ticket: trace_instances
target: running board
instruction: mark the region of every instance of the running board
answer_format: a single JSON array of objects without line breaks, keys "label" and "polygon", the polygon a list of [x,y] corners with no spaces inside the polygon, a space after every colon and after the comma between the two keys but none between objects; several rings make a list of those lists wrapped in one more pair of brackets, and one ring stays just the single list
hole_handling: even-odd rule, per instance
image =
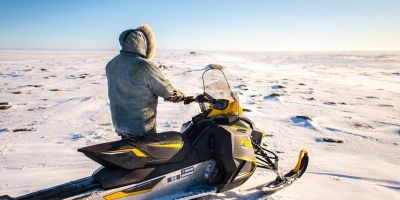
[{"label": "running board", "polygon": [[86,192],[99,188],[100,188],[100,184],[96,183],[92,177],[87,177],[77,180],[73,181],[63,184],[46,189],[35,192],[18,197],[14,197],[14,198],[7,196],[9,195],[1,196],[0,195],[0,200],[35,200],[52,199],[56,198],[57,199],[63,199],[67,198]]},{"label": "running board", "polygon": [[206,196],[211,194],[215,194],[217,191],[218,190],[214,187],[213,187],[206,185],[203,185],[193,188],[193,190],[189,192],[183,193],[179,198],[175,198],[175,200],[187,200],[194,199]]}]

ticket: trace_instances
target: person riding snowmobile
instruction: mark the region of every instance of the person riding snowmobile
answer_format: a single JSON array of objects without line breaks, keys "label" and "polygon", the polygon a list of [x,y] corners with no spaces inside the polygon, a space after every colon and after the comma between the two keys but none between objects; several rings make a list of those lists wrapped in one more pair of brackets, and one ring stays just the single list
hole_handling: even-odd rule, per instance
[{"label": "person riding snowmobile", "polygon": [[106,74],[108,82],[108,94],[110,102],[110,106],[113,125],[116,131],[122,138],[129,137],[136,137],[156,133],[156,115],[157,111],[158,97],[161,97],[168,101],[175,102],[181,102],[184,98],[183,93],[173,87],[169,80],[164,77],[156,65],[152,60],[155,55],[155,38],[154,33],[149,25],[144,25],[137,28],[124,31],[119,35],[119,41],[122,48],[119,55],[113,58],[106,66]]}]

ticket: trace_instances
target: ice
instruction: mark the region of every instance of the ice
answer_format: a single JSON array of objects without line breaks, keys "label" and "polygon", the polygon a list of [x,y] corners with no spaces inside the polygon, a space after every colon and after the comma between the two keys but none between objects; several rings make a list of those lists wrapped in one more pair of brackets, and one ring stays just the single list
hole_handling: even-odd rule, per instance
[{"label": "ice", "polygon": [[[202,92],[201,75],[207,64],[222,64],[232,89],[238,94],[243,107],[252,111],[244,114],[269,135],[263,141],[269,149],[280,151],[280,166],[286,171],[294,167],[299,149],[309,149],[310,162],[308,171],[293,185],[267,198],[275,200],[286,199],[400,199],[400,94],[400,52],[222,52],[198,51],[194,54],[184,51],[160,51],[154,62],[162,64],[161,70],[173,85],[188,95],[194,96]],[[0,52],[0,102],[8,102],[12,107],[0,111],[0,194],[19,195],[91,175],[98,165],[76,151],[81,147],[115,140],[119,138],[113,131],[110,116],[104,65],[119,52],[97,51],[4,51]],[[158,131],[180,130],[180,126],[200,111],[197,104],[186,105],[165,102],[160,98],[157,119]],[[248,189],[274,178],[272,173],[258,169],[248,182],[232,191],[207,197],[206,199],[256,199],[262,196],[260,192]],[[332,138],[345,142],[341,143],[317,142],[322,138]],[[32,131],[12,132],[19,129],[28,129]],[[311,120],[295,116],[311,116]]]}]

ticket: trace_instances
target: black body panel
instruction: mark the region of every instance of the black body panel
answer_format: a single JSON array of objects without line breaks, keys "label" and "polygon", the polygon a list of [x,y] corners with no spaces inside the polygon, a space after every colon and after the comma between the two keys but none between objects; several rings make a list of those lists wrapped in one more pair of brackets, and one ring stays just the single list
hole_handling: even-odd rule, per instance
[{"label": "black body panel", "polygon": [[[101,184],[102,188],[109,189],[136,183],[155,178],[174,171],[208,160],[215,160],[217,164],[217,173],[210,180],[210,185],[217,186],[219,192],[225,191],[243,184],[248,179],[255,169],[256,165],[254,151],[251,145],[250,138],[252,134],[252,129],[251,125],[236,116],[225,115],[207,119],[199,117],[193,119],[191,126],[187,128],[183,134],[178,132],[167,132],[135,138],[106,143],[83,148],[78,150],[93,160],[106,167],[94,174],[94,180]],[[145,156],[136,155],[131,151],[126,151],[121,153],[117,151],[134,148],[140,150]],[[117,152],[117,153],[108,154],[107,152]],[[177,144],[183,144],[178,148]],[[165,146],[160,148],[160,144]]]},{"label": "black body panel", "polygon": [[[255,157],[253,147],[249,146],[251,131],[252,131],[249,127],[237,125],[238,120],[224,125],[211,121],[197,138],[194,142],[194,146],[199,152],[203,152],[202,155],[211,155],[212,159],[216,160],[219,172],[216,183],[218,187],[218,191],[222,192],[238,186],[244,183],[250,176],[255,169],[256,165]],[[232,120],[226,120],[226,122],[230,122]],[[251,166],[250,168],[246,166]]]},{"label": "black body panel", "polygon": [[[184,137],[180,132],[164,132],[156,134],[139,137],[132,139],[127,139],[95,145],[78,149],[78,151],[83,153],[88,157],[102,165],[109,168],[121,168],[130,170],[144,167],[150,164],[158,164],[176,162],[182,161],[190,148],[186,145],[185,146]],[[137,156],[134,152],[139,152]]]}]

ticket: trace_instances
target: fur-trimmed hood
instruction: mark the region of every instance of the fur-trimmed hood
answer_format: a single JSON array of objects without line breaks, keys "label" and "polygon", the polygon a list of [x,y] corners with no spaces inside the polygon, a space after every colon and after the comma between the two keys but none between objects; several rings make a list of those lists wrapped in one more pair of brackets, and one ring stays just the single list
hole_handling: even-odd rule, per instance
[{"label": "fur-trimmed hood", "polygon": [[124,53],[129,53],[138,54],[143,57],[149,59],[147,60],[151,60],[154,58],[156,51],[156,43],[155,36],[153,31],[149,25],[145,24],[146,25],[141,26],[136,29],[132,29],[122,32],[119,38],[119,41],[122,48],[121,52]]}]

